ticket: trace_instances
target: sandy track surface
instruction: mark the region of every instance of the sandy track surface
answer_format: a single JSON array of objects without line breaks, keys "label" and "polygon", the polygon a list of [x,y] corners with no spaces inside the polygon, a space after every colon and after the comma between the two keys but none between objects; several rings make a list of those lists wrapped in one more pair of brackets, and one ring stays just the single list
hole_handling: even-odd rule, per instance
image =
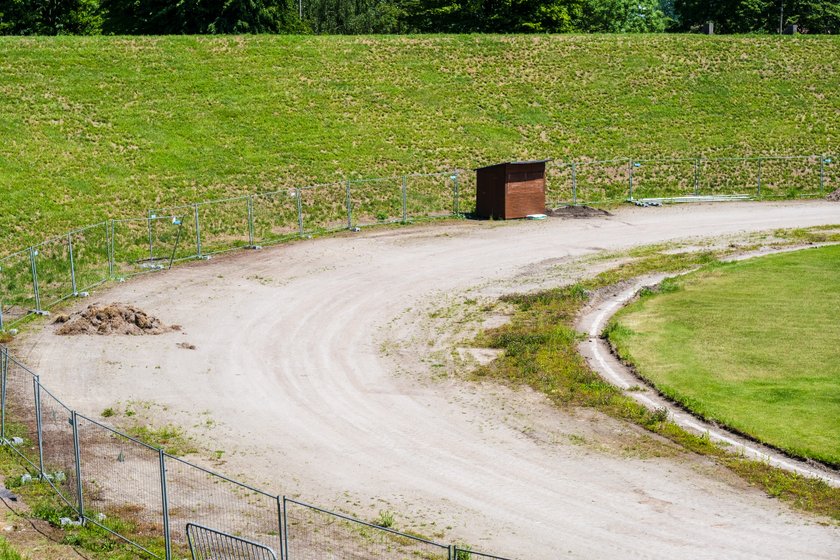
[{"label": "sandy track surface", "polygon": [[[836,558],[840,552],[840,530],[795,513],[700,458],[614,451],[579,442],[612,439],[642,441],[650,436],[599,415],[554,411],[538,394],[422,377],[418,329],[428,305],[464,293],[499,294],[549,278],[573,259],[599,251],[685,238],[840,222],[840,206],[828,202],[735,204],[620,209],[614,216],[587,220],[550,219],[543,222],[476,223],[369,231],[228,256],[140,278],[95,295],[94,300],[127,302],[185,330],[153,337],[57,337],[49,327],[18,342],[18,350],[41,374],[41,381],[82,412],[96,414],[119,401],[150,401],[158,420],[171,419],[192,427],[210,449],[226,450],[223,472],[244,477],[271,490],[359,512],[394,509],[399,527],[412,520],[422,533],[462,539],[476,548],[519,558]],[[387,342],[401,346],[396,356],[416,358],[400,368],[381,346]],[[197,350],[178,349],[178,342],[193,343]]]}]

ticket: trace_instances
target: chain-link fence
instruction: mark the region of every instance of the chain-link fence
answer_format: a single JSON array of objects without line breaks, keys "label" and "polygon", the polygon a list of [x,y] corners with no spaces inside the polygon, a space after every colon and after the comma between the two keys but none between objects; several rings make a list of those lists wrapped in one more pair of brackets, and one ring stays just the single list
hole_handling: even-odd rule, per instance
[{"label": "chain-link fence", "polygon": [[620,159],[611,160],[570,162],[550,161],[546,167],[546,197],[549,205],[610,203],[628,200],[689,200],[693,198],[732,197],[759,199],[821,197],[840,187],[840,170],[835,156],[771,156],[728,158]]},{"label": "chain-link fence", "polygon": [[[385,178],[357,179],[150,210],[143,217],[106,220],[0,258],[0,331],[31,314],[43,312],[67,298],[83,295],[101,282],[169,268],[177,261],[201,258],[240,248],[257,248],[294,238],[377,225],[473,214],[476,200],[476,174],[465,169],[442,173],[405,175]],[[548,161],[546,168],[546,200],[549,208],[572,204],[600,204],[633,201],[708,199],[718,197],[755,198],[797,198],[822,196],[840,187],[840,168],[830,156],[769,156],[746,158],[623,159],[573,162]]]},{"label": "chain-link fence", "polygon": [[30,478],[45,482],[64,506],[64,512],[82,522],[92,524],[134,546],[140,555],[167,560],[190,557],[189,526],[201,528],[201,546],[223,551],[235,546],[240,552],[253,551],[253,555],[232,558],[263,558],[266,550],[281,560],[359,560],[373,558],[444,560],[467,559],[476,553],[357,520],[351,517],[263,491],[184,460],[72,410],[40,383],[40,377],[11,356],[6,347],[0,347],[0,441],[22,460]]}]

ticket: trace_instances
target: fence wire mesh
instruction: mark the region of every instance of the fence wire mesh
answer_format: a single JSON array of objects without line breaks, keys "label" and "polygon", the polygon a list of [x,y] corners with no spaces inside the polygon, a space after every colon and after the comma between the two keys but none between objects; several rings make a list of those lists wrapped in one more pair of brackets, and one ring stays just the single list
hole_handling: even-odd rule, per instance
[{"label": "fence wire mesh", "polygon": [[75,278],[75,285],[78,292],[86,291],[108,280],[110,276],[109,264],[110,242],[107,221],[71,232],[69,237],[72,244],[73,262],[73,274]]},{"label": "fence wire mesh", "polygon": [[195,209],[197,229],[200,251],[199,256],[211,255],[250,245],[249,201],[247,196],[239,197],[196,204]]},{"label": "fence wire mesh", "polygon": [[173,544],[186,546],[186,525],[192,522],[259,543],[278,552],[281,548],[280,526],[281,522],[280,505],[276,497],[204,469],[178,458],[165,455],[167,499],[169,509],[170,531]]},{"label": "fence wire mesh", "polygon": [[27,249],[0,259],[0,316],[0,328],[5,324],[11,324],[21,319],[37,308],[33,279],[31,250]]},{"label": "fence wire mesh", "polygon": [[403,180],[399,177],[381,179],[357,180],[348,182],[350,196],[352,225],[358,227],[403,221]]},{"label": "fence wire mesh", "polygon": [[457,181],[458,173],[447,173],[412,175],[406,176],[406,197],[407,219],[412,220],[446,217],[456,213],[456,206],[460,206],[462,197],[461,188]]},{"label": "fence wire mesh", "polygon": [[349,228],[350,220],[348,216],[348,197],[346,181],[299,188],[303,231],[308,234],[317,234]]},{"label": "fence wire mesh", "polygon": [[36,267],[38,288],[42,307],[48,308],[71,296],[74,293],[71,274],[70,245],[70,236],[68,235],[48,240],[32,248]]},{"label": "fence wire mesh", "polygon": [[160,451],[82,415],[77,415],[83,506],[85,518],[140,548],[155,557],[161,557],[139,543],[164,539],[163,522],[163,500],[160,464]]},{"label": "fence wire mesh", "polygon": [[72,411],[51,394],[47,389],[38,384],[40,394],[39,399],[41,419],[41,424],[44,476],[67,505],[75,510],[79,508],[75,450]]},{"label": "fence wire mesh", "polygon": [[286,559],[291,560],[366,560],[372,558],[416,558],[428,560],[450,560],[450,547],[359,521],[352,518],[300,502],[286,498],[284,504],[286,527]]},{"label": "fence wire mesh", "polygon": [[40,460],[37,411],[35,396],[36,376],[14,359],[9,358],[7,365],[2,390],[3,398],[3,427],[4,439],[10,443],[10,448],[36,471],[40,473]]},{"label": "fence wire mesh", "polygon": [[288,189],[290,190],[252,195],[252,226],[254,238],[254,244],[263,245],[268,245],[288,240],[302,234],[300,222],[298,218],[298,210],[299,194],[297,189]]}]

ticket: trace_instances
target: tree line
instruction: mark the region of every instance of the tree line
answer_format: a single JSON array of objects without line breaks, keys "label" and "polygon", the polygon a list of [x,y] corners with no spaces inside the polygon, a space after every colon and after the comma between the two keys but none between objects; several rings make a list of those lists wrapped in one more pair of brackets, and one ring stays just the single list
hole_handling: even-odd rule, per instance
[{"label": "tree line", "polygon": [[350,34],[405,33],[501,33],[684,32],[697,31],[706,21],[714,22],[716,33],[776,33],[788,25],[797,24],[800,32],[830,34],[840,32],[840,0],[409,0],[0,0],[0,35],[117,34],[212,34],[283,33]]}]

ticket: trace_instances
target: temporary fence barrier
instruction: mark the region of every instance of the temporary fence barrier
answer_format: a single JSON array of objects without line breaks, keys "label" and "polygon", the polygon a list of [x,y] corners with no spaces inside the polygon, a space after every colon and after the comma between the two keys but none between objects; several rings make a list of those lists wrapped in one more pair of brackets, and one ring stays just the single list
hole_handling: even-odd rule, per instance
[{"label": "temporary fence barrier", "polygon": [[188,556],[209,560],[213,551],[235,550],[246,555],[232,557],[264,560],[269,551],[281,560],[367,559],[374,557],[453,560],[467,557],[454,546],[441,544],[417,536],[382,527],[289,498],[268,493],[185,460],[73,410],[41,384],[39,376],[13,357],[6,347],[0,346],[0,441],[20,459],[27,472],[20,481],[39,480],[50,487],[64,507],[62,512],[70,523],[89,523],[135,547],[140,555],[166,560]]},{"label": "temporary fence barrier", "polygon": [[[0,331],[33,313],[41,314],[68,298],[86,295],[90,289],[110,279],[123,279],[139,274],[166,269],[182,260],[208,258],[219,253],[241,248],[257,248],[291,239],[380,224],[401,223],[452,216],[468,216],[475,210],[476,174],[471,171],[456,170],[442,173],[404,175],[384,178],[351,179],[323,184],[148,210],[143,217],[109,220],[74,231],[0,258]],[[833,156],[810,156],[727,158],[620,159],[568,162],[549,160],[546,165],[546,198],[548,206],[616,203],[622,201],[709,200],[731,198],[794,198],[822,196],[840,186],[840,167]]]}]

